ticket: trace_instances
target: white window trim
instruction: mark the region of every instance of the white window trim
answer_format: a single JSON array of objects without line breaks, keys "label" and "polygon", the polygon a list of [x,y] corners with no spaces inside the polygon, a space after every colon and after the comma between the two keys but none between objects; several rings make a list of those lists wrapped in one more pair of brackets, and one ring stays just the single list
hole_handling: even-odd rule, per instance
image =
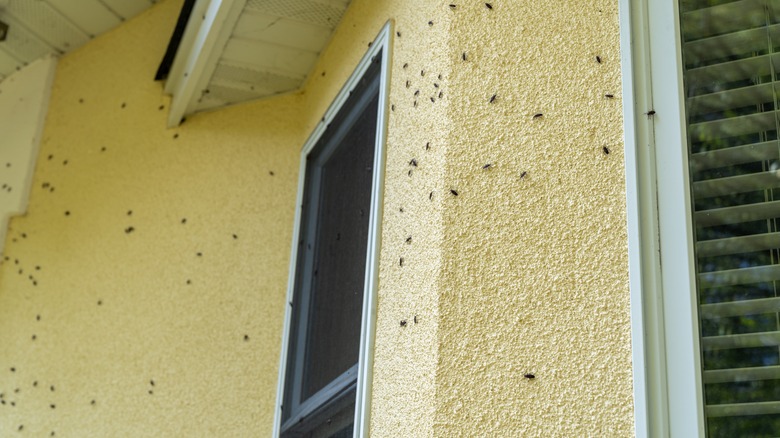
[{"label": "white window trim", "polygon": [[692,243],[686,133],[679,42],[679,19],[676,1],[642,0],[620,0],[620,10],[626,170],[634,384],[636,437],[704,436],[703,398],[701,380],[694,256]]},{"label": "white window trim", "polygon": [[376,56],[381,55],[380,79],[374,165],[369,223],[368,246],[366,263],[367,271],[365,280],[356,394],[355,417],[355,436],[369,436],[370,397],[372,382],[373,359],[379,265],[379,251],[381,243],[381,229],[384,183],[385,151],[387,127],[387,114],[392,44],[393,20],[386,23],[360,62],[304,145],[301,155],[294,227],[289,272],[287,297],[279,371],[273,437],[278,437],[280,433],[283,396],[290,327],[292,318],[291,304],[293,300],[298,241],[302,211],[306,158],[356,86]]}]

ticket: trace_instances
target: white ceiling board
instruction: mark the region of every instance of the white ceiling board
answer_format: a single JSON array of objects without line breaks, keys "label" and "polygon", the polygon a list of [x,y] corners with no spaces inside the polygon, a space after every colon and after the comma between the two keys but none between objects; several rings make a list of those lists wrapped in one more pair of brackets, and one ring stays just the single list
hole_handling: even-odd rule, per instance
[{"label": "white ceiling board", "polygon": [[7,76],[17,70],[18,60],[9,54],[0,46],[0,74]]},{"label": "white ceiling board", "polygon": [[304,77],[314,65],[318,57],[318,53],[294,49],[262,42],[247,40],[231,39],[227,44],[223,53],[223,58],[226,62],[252,65],[260,71],[269,71],[295,77]]},{"label": "white ceiling board", "polygon": [[247,3],[247,9],[251,11],[255,11],[279,17],[284,17],[315,25],[332,28],[336,26],[340,20],[346,7],[339,7],[329,2],[324,2],[313,0],[249,0]]},{"label": "white ceiling board", "polygon": [[[205,82],[199,82],[188,97],[190,101],[184,114],[221,107],[242,102],[296,91],[300,88],[316,64],[319,54],[325,48],[351,0],[244,0],[245,4],[240,15],[229,30],[229,37],[221,50],[213,68]],[[190,19],[186,33],[204,30],[204,24]],[[182,53],[192,53],[191,44],[179,46],[174,69]],[[223,33],[228,25],[224,24],[207,31]],[[211,4],[219,4],[227,0],[197,0]],[[175,90],[170,75],[166,90]],[[210,63],[214,53],[197,56],[209,58]],[[179,97],[175,91],[171,91],[175,100]],[[176,119],[172,106],[171,113]]]},{"label": "white ceiling board", "polygon": [[260,97],[293,91],[299,87],[299,81],[292,81],[288,78],[277,76],[269,75],[267,79],[259,85],[252,85],[233,82],[223,82],[218,79],[214,79],[214,85],[226,88],[232,88],[244,90],[259,97]]},{"label": "white ceiling board", "polygon": [[150,7],[154,3],[149,0],[101,0],[105,5],[125,20],[129,19],[139,14]]},{"label": "white ceiling board", "polygon": [[[155,0],[0,0],[0,19],[9,25],[7,40],[0,42],[0,75],[9,76],[7,70],[15,71],[47,55],[61,55],[82,46],[96,36],[119,25],[123,20],[133,17],[154,4]],[[0,80],[4,81],[10,79],[7,77]]]},{"label": "white ceiling board", "polygon": [[205,95],[197,101],[195,106],[193,106],[193,112],[198,112],[210,110],[227,106],[236,103],[222,99],[213,98],[208,95]]},{"label": "white ceiling board", "polygon": [[[286,75],[281,75],[266,71],[260,71],[255,67],[246,67],[238,65],[232,65],[221,61],[216,68],[212,77],[212,80],[219,83],[231,82],[255,85],[257,89],[262,89],[267,83],[280,83],[285,84],[280,88],[288,90],[297,88],[305,77],[293,77]],[[274,85],[273,89],[278,90],[279,86]]]},{"label": "white ceiling board", "polygon": [[51,7],[57,10],[61,13],[69,20],[85,32],[92,38],[113,28],[121,23],[120,18],[103,4],[96,0],[48,0]]},{"label": "white ceiling board", "polygon": [[224,86],[217,84],[211,84],[209,89],[225,103],[244,101],[261,97],[262,94],[246,88],[237,88],[230,86]]},{"label": "white ceiling board", "polygon": [[239,18],[231,36],[249,39],[257,39],[255,36],[280,19],[279,17],[258,13],[245,9]]},{"label": "white ceiling board", "polygon": [[[35,29],[36,35],[52,46],[63,52],[75,47],[79,47],[88,41],[88,35],[72,24],[58,11],[50,7],[48,3],[41,1],[19,0],[10,0],[3,11],[3,15],[9,15],[22,22],[30,29]],[[8,30],[12,32],[13,28]]]},{"label": "white ceiling board", "polygon": [[49,45],[32,33],[19,21],[11,17],[0,14],[0,18],[7,23],[9,27],[6,40],[0,43],[6,51],[24,63],[29,63],[48,54],[56,52],[55,48]]},{"label": "white ceiling board", "polygon": [[291,91],[290,89],[280,87],[278,90],[274,89],[267,83],[268,87],[264,86],[254,90],[243,88],[238,88],[231,86],[223,86],[215,82],[211,84],[213,91],[208,94],[204,94],[194,107],[194,111],[202,111],[231,105],[237,103],[249,101],[284,93]]},{"label": "white ceiling board", "polygon": [[319,3],[332,6],[341,9],[342,11],[346,9],[348,6],[351,0],[315,0]]},{"label": "white ceiling board", "polygon": [[209,82],[208,87],[199,97],[192,109],[194,112],[217,108],[237,103],[293,91],[299,88],[303,78],[297,78],[266,72],[259,71],[253,68],[236,65],[228,65],[223,62],[218,64]]},{"label": "white ceiling board", "polygon": [[332,31],[330,29],[284,18],[278,18],[266,24],[268,17],[253,13],[245,13],[239,20],[233,34],[234,38],[268,42],[293,48],[314,52],[319,52],[322,48],[322,42],[328,40]]}]

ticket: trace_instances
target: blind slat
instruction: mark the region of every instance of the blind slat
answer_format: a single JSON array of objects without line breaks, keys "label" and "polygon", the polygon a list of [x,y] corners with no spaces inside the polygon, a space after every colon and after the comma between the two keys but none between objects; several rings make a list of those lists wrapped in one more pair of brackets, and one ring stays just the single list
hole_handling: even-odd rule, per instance
[{"label": "blind slat", "polygon": [[696,153],[691,155],[689,162],[692,172],[696,173],[704,170],[729,166],[753,162],[771,160],[776,159],[780,157],[780,144],[777,140],[744,145],[709,151]]},{"label": "blind slat", "polygon": [[772,71],[772,64],[776,68],[778,65],[778,53],[770,55],[763,55],[747,58],[691,69],[686,72],[686,78],[689,86],[695,94],[701,94],[695,90],[703,86],[715,84],[721,84],[746,80],[761,76],[768,76]]},{"label": "blind slat", "polygon": [[721,112],[770,103],[774,101],[774,93],[775,83],[768,82],[756,85],[753,85],[705,94],[700,95],[688,98],[687,101],[689,116],[697,116],[717,112]]},{"label": "blind slat", "polygon": [[780,265],[768,265],[737,269],[700,273],[698,276],[700,288],[706,288],[759,283],[780,280]]},{"label": "blind slat", "polygon": [[747,134],[752,134],[776,129],[776,113],[773,111],[740,116],[693,124],[689,125],[688,132],[692,140],[697,141],[710,141]]},{"label": "blind slat", "polygon": [[780,24],[776,24],[744,30],[741,29],[735,32],[688,42],[683,47],[686,63],[690,66],[708,61],[749,54],[766,50],[768,39],[776,41],[780,38]]},{"label": "blind slat", "polygon": [[692,190],[697,199],[761,190],[774,188],[780,186],[780,172],[776,171],[766,171],[743,175],[708,180],[696,182],[692,184]]},{"label": "blind slat", "polygon": [[780,402],[774,401],[770,402],[764,402],[742,403],[731,404],[711,405],[707,405],[705,410],[708,417],[731,417],[738,416],[759,415],[776,414],[780,413]]},{"label": "blind slat", "polygon": [[760,26],[765,23],[764,0],[743,0],[711,7],[699,9],[681,14],[683,37],[685,41],[689,41],[744,29]]},{"label": "blind slat", "polygon": [[780,248],[780,232],[733,237],[696,242],[696,252],[699,257],[709,257],[714,256],[745,253]]},{"label": "blind slat", "polygon": [[762,366],[746,368],[710,370],[703,372],[703,380],[705,384],[714,383],[738,382],[749,381],[769,380],[780,379],[780,366]]},{"label": "blind slat", "polygon": [[708,350],[747,348],[751,348],[771,346],[780,346],[780,332],[763,332],[761,333],[756,333],[732,335],[702,337],[702,347]]},{"label": "blind slat", "polygon": [[755,299],[749,300],[710,304],[705,304],[700,306],[700,317],[704,319],[709,319],[722,317],[739,316],[767,313],[780,312],[780,298],[774,296],[773,298]]},{"label": "blind slat", "polygon": [[740,223],[766,219],[780,217],[780,201],[765,202],[713,209],[695,212],[694,217],[696,225],[704,227]]}]

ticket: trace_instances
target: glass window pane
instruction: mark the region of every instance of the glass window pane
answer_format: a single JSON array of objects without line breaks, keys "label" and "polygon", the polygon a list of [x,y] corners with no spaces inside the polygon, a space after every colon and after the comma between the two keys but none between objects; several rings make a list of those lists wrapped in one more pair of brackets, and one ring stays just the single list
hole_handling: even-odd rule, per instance
[{"label": "glass window pane", "polygon": [[780,283],[780,191],[780,142],[778,138],[778,81],[780,64],[780,0],[680,0],[680,13],[692,204],[695,242],[706,425],[709,437],[780,436]]}]

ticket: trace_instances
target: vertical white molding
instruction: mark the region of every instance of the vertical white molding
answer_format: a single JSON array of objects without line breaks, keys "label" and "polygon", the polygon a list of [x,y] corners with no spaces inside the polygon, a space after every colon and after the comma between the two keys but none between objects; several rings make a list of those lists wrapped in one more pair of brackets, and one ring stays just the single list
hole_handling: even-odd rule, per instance
[{"label": "vertical white molding", "polygon": [[674,436],[696,437],[704,435],[704,410],[701,378],[698,311],[692,229],[692,218],[684,94],[681,61],[680,26],[677,2],[646,0],[648,13],[653,108],[656,112],[651,119],[654,127],[658,210],[658,224],[661,253],[661,264],[663,303],[663,322],[665,335],[669,429]]},{"label": "vertical white molding", "polygon": [[26,212],[34,171],[52,87],[57,59],[50,56],[34,62],[4,79],[0,84],[0,254],[2,254],[9,220],[13,215],[20,215]]},{"label": "vertical white molding", "polygon": [[676,2],[648,0],[620,0],[621,40],[626,157],[627,209],[628,223],[636,437],[704,436],[704,428],[693,246],[691,234],[690,194],[688,183],[687,145],[679,45],[679,20]]},{"label": "vertical white molding", "polygon": [[359,356],[359,362],[355,416],[355,437],[369,437],[375,331],[380,251],[381,245],[381,225],[382,221],[387,127],[389,105],[388,101],[392,52],[393,21],[388,21],[375,40],[370,51],[364,58],[359,69],[365,70],[373,57],[381,52],[382,59],[379,90],[378,114],[374,163],[374,175],[372,187],[371,212],[369,227],[369,247],[367,253],[364,305],[361,329],[361,346]]},{"label": "vertical white molding", "polygon": [[640,32],[643,16],[633,9],[639,5],[633,4],[628,0],[620,0],[619,7],[622,81],[623,85],[623,103],[626,185],[627,219],[629,259],[629,277],[631,309],[632,350],[635,432],[637,438],[647,438],[651,437],[649,422],[650,418],[648,392],[648,364],[646,356],[645,327],[643,297],[642,238],[641,225],[640,176],[647,173],[639,170],[640,162],[646,162],[639,158],[639,138],[635,122],[636,116],[637,93],[634,70],[643,71],[639,66],[644,62],[641,44],[634,45],[635,40],[641,40]]}]

